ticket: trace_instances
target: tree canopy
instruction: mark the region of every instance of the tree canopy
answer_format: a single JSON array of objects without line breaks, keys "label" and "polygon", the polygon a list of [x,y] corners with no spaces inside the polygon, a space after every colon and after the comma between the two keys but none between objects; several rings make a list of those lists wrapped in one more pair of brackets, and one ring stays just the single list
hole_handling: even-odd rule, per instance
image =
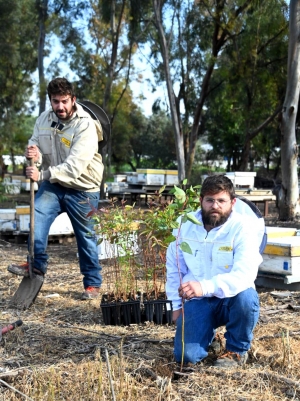
[{"label": "tree canopy", "polygon": [[[265,160],[269,167],[274,148],[280,145],[280,129],[276,118],[282,104],[286,85],[288,34],[288,6],[284,0],[229,0],[183,0],[112,0],[108,1],[84,0],[13,0],[9,3],[0,0],[0,19],[7,28],[0,33],[1,58],[0,69],[0,114],[1,152],[18,152],[19,143],[26,143],[28,131],[22,123],[29,122],[23,116],[30,115],[30,99],[36,86],[33,73],[39,72],[39,99],[40,111],[44,109],[46,83],[55,76],[63,74],[58,65],[61,60],[66,64],[64,75],[73,75],[78,99],[88,99],[104,107],[112,123],[112,138],[104,152],[108,169],[113,162],[120,169],[123,162],[133,169],[139,167],[178,167],[181,179],[190,175],[195,161],[196,145],[200,138],[208,138],[215,153],[228,159],[228,169],[247,169],[254,164],[254,159]],[[137,77],[134,62],[137,53],[146,55],[145,62],[155,77],[157,86],[166,86],[169,98],[166,107],[146,118],[135,98],[129,84]],[[48,55],[52,60],[47,69],[43,66]],[[23,135],[22,141],[14,142],[18,135]],[[148,80],[147,72],[140,79]],[[52,43],[59,43],[59,48]]]}]

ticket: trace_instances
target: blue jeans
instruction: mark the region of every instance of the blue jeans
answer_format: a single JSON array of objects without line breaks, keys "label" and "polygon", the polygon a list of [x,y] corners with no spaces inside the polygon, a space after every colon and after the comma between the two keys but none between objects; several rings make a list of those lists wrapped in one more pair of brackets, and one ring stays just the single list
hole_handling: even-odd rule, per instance
[{"label": "blue jeans", "polygon": [[69,217],[73,227],[77,242],[78,249],[80,270],[82,275],[84,276],[83,281],[84,288],[90,286],[97,287],[101,287],[102,279],[100,274],[101,268],[99,264],[97,248],[97,241],[94,230],[94,223],[92,219],[87,216],[94,206],[97,210],[100,192],[87,192],[66,188],[58,184],[52,184],[48,181],[44,181],[41,185],[35,197],[34,230],[34,267],[46,274],[49,258],[46,252],[48,241],[48,236],[51,225],[57,216],[65,211]]},{"label": "blue jeans", "polygon": [[[257,292],[251,288],[240,293],[233,297],[221,299],[214,297],[188,301],[184,305],[184,362],[197,363],[208,355],[208,348],[211,343],[214,336],[214,330],[221,326],[226,326],[226,331],[225,335],[226,343],[226,350],[244,355],[250,348],[251,342],[253,338],[253,331],[257,323],[259,316],[259,300]],[[175,358],[177,362],[181,362],[182,352],[182,314],[177,320],[177,325],[175,338],[174,351]]]}]

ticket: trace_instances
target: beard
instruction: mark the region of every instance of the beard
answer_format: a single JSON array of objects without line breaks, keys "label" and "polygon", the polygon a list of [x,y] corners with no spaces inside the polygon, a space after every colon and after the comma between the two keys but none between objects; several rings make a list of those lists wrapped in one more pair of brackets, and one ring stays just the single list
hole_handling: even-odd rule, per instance
[{"label": "beard", "polygon": [[59,111],[66,112],[63,110],[59,110],[55,111],[53,110],[55,114],[60,121],[66,121],[70,119],[74,111],[72,107],[71,111],[67,111],[66,114],[67,115],[63,118],[59,115]]},{"label": "beard", "polygon": [[227,221],[232,210],[230,210],[226,212],[217,211],[213,211],[214,214],[212,214],[212,211],[206,211],[202,208],[202,218],[204,226],[207,225],[213,227],[213,228],[218,227],[222,225]]}]

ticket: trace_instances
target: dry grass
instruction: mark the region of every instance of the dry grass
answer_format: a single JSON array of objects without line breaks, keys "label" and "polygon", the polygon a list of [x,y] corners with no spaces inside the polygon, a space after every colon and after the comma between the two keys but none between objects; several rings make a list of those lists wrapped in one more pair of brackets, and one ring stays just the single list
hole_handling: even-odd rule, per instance
[{"label": "dry grass", "polygon": [[82,401],[111,400],[125,401],[228,400],[300,400],[300,332],[299,323],[300,293],[293,292],[289,298],[278,298],[265,291],[260,291],[261,309],[260,321],[256,329],[249,360],[245,368],[223,371],[213,368],[210,363],[217,357],[212,354],[203,362],[195,366],[185,367],[180,372],[180,366],[174,362],[172,354],[173,346],[174,326],[163,326],[147,323],[125,327],[117,326],[104,326],[100,309],[100,299],[86,302],[80,301],[82,286],[74,245],[51,245],[49,249],[51,258],[45,283],[34,305],[28,311],[18,311],[9,308],[9,300],[17,288],[20,280],[7,272],[7,263],[23,261],[27,252],[25,246],[10,244],[0,241],[0,270],[1,308],[0,327],[22,318],[23,326],[4,335],[0,344],[0,401],[31,400],[51,401],[55,400]]}]

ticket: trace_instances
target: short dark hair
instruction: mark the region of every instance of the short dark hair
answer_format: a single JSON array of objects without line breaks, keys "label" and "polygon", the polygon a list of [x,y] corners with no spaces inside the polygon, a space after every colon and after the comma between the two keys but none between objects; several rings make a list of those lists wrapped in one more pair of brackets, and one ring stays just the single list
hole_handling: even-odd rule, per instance
[{"label": "short dark hair", "polygon": [[202,185],[200,195],[202,198],[206,195],[214,195],[220,192],[224,191],[228,193],[231,199],[235,199],[235,193],[233,184],[231,180],[226,176],[222,174],[220,175],[212,175],[207,177],[204,181]]},{"label": "short dark hair", "polygon": [[50,101],[51,99],[51,95],[70,95],[72,99],[74,98],[75,94],[73,87],[73,86],[66,78],[62,77],[58,77],[49,82],[49,83],[47,87],[47,91]]}]

